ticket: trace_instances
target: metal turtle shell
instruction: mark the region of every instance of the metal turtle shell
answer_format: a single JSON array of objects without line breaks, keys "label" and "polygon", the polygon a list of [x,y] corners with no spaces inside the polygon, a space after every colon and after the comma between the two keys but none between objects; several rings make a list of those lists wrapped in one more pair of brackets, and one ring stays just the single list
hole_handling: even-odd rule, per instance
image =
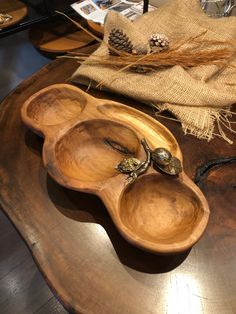
[{"label": "metal turtle shell", "polygon": [[122,173],[124,173],[128,174],[138,169],[141,163],[141,161],[136,158],[131,157],[123,160],[116,166],[116,169]]}]

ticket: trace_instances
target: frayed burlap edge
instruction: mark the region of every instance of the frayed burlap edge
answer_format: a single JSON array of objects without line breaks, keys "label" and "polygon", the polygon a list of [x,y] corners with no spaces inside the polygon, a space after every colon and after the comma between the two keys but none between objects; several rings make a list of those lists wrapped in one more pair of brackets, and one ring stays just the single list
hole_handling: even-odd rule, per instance
[{"label": "frayed burlap edge", "polygon": [[[181,124],[184,134],[190,134],[200,139],[204,139],[209,142],[215,137],[219,137],[223,139],[230,144],[233,144],[233,141],[228,137],[223,129],[231,132],[232,133],[236,133],[231,124],[230,119],[235,113],[230,110],[232,106],[228,106],[223,108],[204,107],[188,106],[167,103],[163,104],[155,104],[146,102],[145,104],[154,108],[156,116],[160,115],[161,117],[178,122]],[[80,78],[79,83],[83,85],[87,86],[86,92],[91,88],[97,89],[96,87],[98,82],[81,75]],[[164,116],[161,113],[164,111],[168,111],[172,113],[176,118],[172,118]],[[112,90],[105,86],[100,86],[100,90],[108,92],[112,92]]]},{"label": "frayed burlap edge", "polygon": [[204,139],[208,141],[212,140],[215,136],[220,137],[226,141],[230,144],[233,144],[233,141],[227,137],[225,131],[222,129],[226,129],[233,133],[236,133],[233,129],[231,124],[230,119],[234,113],[231,112],[231,106],[224,108],[204,108],[200,107],[182,106],[174,104],[169,104],[168,103],[164,104],[152,105],[158,110],[156,113],[157,115],[162,112],[166,110],[172,113],[177,119],[181,123],[184,134],[190,134],[200,139]]}]

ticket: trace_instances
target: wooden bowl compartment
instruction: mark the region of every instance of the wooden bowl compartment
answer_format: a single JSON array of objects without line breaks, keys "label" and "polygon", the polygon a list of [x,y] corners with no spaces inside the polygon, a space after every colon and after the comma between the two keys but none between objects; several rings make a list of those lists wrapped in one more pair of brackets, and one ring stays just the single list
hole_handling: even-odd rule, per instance
[{"label": "wooden bowl compartment", "polygon": [[38,93],[37,97],[34,95],[33,99],[29,99],[29,104],[27,107],[27,117],[35,124],[42,126],[47,126],[58,125],[68,121],[77,117],[81,114],[85,107],[87,102],[86,98],[82,94],[78,96],[78,92],[71,89],[69,93],[67,89],[61,89],[55,87],[49,94],[47,91]]},{"label": "wooden bowl compartment", "polygon": [[119,174],[115,167],[125,157],[118,151],[109,146],[106,141],[108,139],[117,143],[127,148],[128,151],[132,152],[132,155],[137,157],[140,149],[140,141],[134,131],[127,127],[119,123],[112,121],[100,119],[96,119],[92,120],[87,120],[76,125],[67,132],[58,141],[55,146],[55,156],[58,167],[64,176],[82,181],[94,182],[106,180]]},{"label": "wooden bowl compartment", "polygon": [[186,241],[189,243],[189,239],[195,242],[194,234],[198,227],[199,223],[202,219],[204,215],[204,209],[201,201],[196,193],[191,188],[178,178],[166,176],[158,174],[153,174],[145,175],[141,177],[131,185],[127,186],[122,195],[120,200],[119,211],[120,218],[122,222],[140,241],[138,242],[147,241],[156,246],[163,246],[177,244],[183,246]]},{"label": "wooden bowl compartment", "polygon": [[176,141],[173,140],[173,136],[167,129],[163,128],[163,126],[152,119],[147,119],[143,113],[136,111],[135,115],[129,107],[123,105],[111,103],[105,103],[105,104],[98,106],[97,109],[100,112],[105,116],[111,119],[121,120],[122,122],[131,126],[138,132],[140,132],[144,134],[148,134],[148,142],[151,148],[164,147],[169,150],[172,154],[181,159],[182,159],[182,156]]},{"label": "wooden bowl compartment", "polygon": [[111,217],[121,234],[131,243],[145,250],[159,254],[170,254],[187,250],[195,244],[204,232],[209,218],[209,209],[206,201],[200,190],[186,175],[183,171],[179,177],[173,177],[158,173],[152,167],[134,183],[127,185],[127,175],[119,173],[116,169],[117,164],[122,160],[131,156],[143,161],[147,157],[139,140],[145,138],[152,149],[159,147],[165,147],[182,162],[182,154],[176,140],[167,128],[149,116],[137,110],[109,100],[97,99],[91,96],[74,86],[65,84],[56,84],[48,87],[31,96],[24,104],[21,112],[23,121],[36,133],[45,137],[43,152],[43,162],[49,174],[60,184],[71,189],[97,194],[103,201]]}]

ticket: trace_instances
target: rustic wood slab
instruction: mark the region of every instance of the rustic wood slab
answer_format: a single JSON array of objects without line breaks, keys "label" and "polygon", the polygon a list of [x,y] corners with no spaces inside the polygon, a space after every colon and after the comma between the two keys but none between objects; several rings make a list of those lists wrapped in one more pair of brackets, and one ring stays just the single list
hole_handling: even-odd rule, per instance
[{"label": "rustic wood slab", "polygon": [[[66,82],[78,64],[72,60],[56,60],[22,83],[1,103],[0,122],[1,145],[0,164],[0,181],[1,205],[26,242],[37,264],[44,275],[47,282],[67,309],[79,313],[193,313],[236,313],[236,300],[235,296],[236,286],[236,177],[235,173],[236,147],[218,139],[208,143],[189,136],[184,136],[178,123],[161,118],[157,119],[169,128],[176,138],[183,153],[185,171],[192,179],[196,179],[207,199],[211,210],[211,218],[203,237],[192,250],[175,256],[157,256],[140,250],[132,246],[120,236],[108,215],[101,201],[95,196],[73,191],[63,188],[48,176],[43,166],[41,157],[43,140],[27,129],[21,121],[20,112],[21,107],[28,97],[43,88],[52,84]],[[131,105],[152,115],[153,110],[134,101],[106,93],[90,91],[94,95],[108,98]],[[231,133],[231,137],[236,144],[236,136]]]}]

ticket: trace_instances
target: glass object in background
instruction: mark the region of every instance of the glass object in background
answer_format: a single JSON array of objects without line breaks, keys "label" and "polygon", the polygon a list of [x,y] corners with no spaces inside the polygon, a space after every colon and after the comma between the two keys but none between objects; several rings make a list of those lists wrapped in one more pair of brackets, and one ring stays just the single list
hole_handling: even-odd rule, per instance
[{"label": "glass object in background", "polygon": [[228,16],[230,15],[234,7],[236,7],[236,5],[235,0],[200,0],[202,9],[205,11],[208,16],[214,17],[218,18]]}]

